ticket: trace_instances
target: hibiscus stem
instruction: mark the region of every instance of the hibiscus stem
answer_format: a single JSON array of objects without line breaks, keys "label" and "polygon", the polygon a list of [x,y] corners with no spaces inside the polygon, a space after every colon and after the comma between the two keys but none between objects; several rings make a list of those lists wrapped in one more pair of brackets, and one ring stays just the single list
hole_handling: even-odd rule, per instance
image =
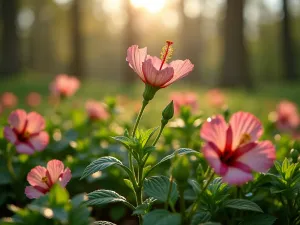
[{"label": "hibiscus stem", "polygon": [[149,101],[145,100],[143,100],[142,106],[139,113],[134,126],[132,134],[132,137],[134,137],[139,124],[141,118],[145,108],[147,105]]},{"label": "hibiscus stem", "polygon": [[[199,205],[201,200],[200,196],[198,196],[198,198],[192,207],[191,212],[190,210],[189,218],[191,219],[192,217],[195,213],[198,208]],[[206,190],[209,185],[213,179],[213,178],[215,174],[214,171],[210,176],[207,181],[203,187],[202,192],[200,193],[205,193]]]}]

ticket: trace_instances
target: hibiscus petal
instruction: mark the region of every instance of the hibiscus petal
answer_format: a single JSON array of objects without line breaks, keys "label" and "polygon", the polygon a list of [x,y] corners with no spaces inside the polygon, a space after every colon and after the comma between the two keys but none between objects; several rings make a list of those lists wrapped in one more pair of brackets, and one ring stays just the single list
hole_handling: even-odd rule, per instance
[{"label": "hibiscus petal", "polygon": [[13,144],[15,144],[17,140],[17,137],[14,131],[9,127],[5,127],[4,130],[4,136],[7,140]]},{"label": "hibiscus petal", "polygon": [[25,193],[28,198],[31,199],[35,199],[40,197],[44,195],[44,194],[33,187],[31,186],[27,186],[25,189]]},{"label": "hibiscus petal", "polygon": [[28,181],[30,185],[35,186],[41,187],[43,189],[47,190],[49,188],[47,184],[41,180],[45,177],[46,177],[46,172],[47,172],[46,168],[45,168],[41,166],[36,166],[35,168],[31,169],[27,176],[27,181]]},{"label": "hibiscus petal", "polygon": [[147,47],[146,47],[139,49],[137,45],[132,45],[134,46],[129,47],[127,51],[127,55],[126,60],[129,64],[129,65],[139,76],[142,80],[143,81],[145,82],[145,80],[142,69],[142,63],[146,60],[147,54]]},{"label": "hibiscus petal", "polygon": [[59,179],[59,178],[63,172],[64,170],[64,165],[61,161],[57,160],[54,159],[54,160],[49,161],[47,165],[47,171],[49,174],[52,184],[56,183]]},{"label": "hibiscus petal", "polygon": [[232,145],[232,150],[236,149],[239,145],[247,144],[248,143],[257,141],[259,139],[263,132],[262,124],[261,123],[253,114],[245,112],[238,112],[233,114],[231,118],[229,123],[232,129],[233,140]]},{"label": "hibiscus petal", "polygon": [[166,67],[166,68],[162,70],[158,70],[153,66],[151,57],[144,62],[142,66],[143,72],[145,76],[146,83],[150,84],[152,86],[157,87],[161,87],[165,85],[170,79],[172,79],[174,72],[173,68],[169,67]]},{"label": "hibiscus petal", "polygon": [[9,124],[19,132],[21,133],[23,130],[25,126],[27,117],[27,113],[23,110],[18,109],[18,110],[13,111],[10,115],[8,119]]},{"label": "hibiscus petal", "polygon": [[259,172],[267,172],[273,165],[274,161],[276,158],[275,148],[273,144],[269,141],[263,141],[258,143],[255,147],[241,155],[237,159],[237,161],[247,165],[248,166],[253,170]]},{"label": "hibiscus petal", "polygon": [[229,184],[236,185],[241,185],[253,179],[253,177],[251,173],[245,172],[237,168],[232,167],[228,167],[228,171],[227,172],[223,177],[223,181]]},{"label": "hibiscus petal", "polygon": [[205,141],[214,143],[218,148],[221,152],[223,152],[225,147],[226,141],[226,134],[228,126],[227,125],[223,117],[224,116],[218,115],[217,116],[211,119],[210,117],[209,120],[204,123],[200,132],[200,135]]},{"label": "hibiscus petal", "polygon": [[69,168],[66,168],[62,175],[60,182],[63,187],[65,187],[70,180],[72,176],[71,171]]},{"label": "hibiscus petal", "polygon": [[27,144],[23,143],[18,143],[20,144],[16,144],[16,149],[18,153],[22,154],[26,154],[30,155],[34,153],[35,152],[34,149]]},{"label": "hibiscus petal", "polygon": [[171,84],[177,80],[182,78],[186,76],[193,70],[194,66],[191,62],[191,61],[187,59],[185,60],[177,60],[173,61],[169,64],[174,70],[174,75],[172,79],[166,84],[163,86],[165,87]]},{"label": "hibiscus petal", "polygon": [[29,140],[29,141],[34,148],[34,150],[40,151],[44,150],[47,145],[48,145],[49,141],[49,136],[47,132],[43,131],[44,132],[40,132],[38,135],[32,136]]},{"label": "hibiscus petal", "polygon": [[35,112],[30,112],[27,116],[27,122],[26,131],[30,133],[30,134],[37,133],[45,129],[45,121],[43,117],[39,114]]},{"label": "hibiscus petal", "polygon": [[214,170],[217,174],[222,175],[226,173],[228,169],[228,168],[225,164],[220,161],[220,157],[218,153],[210,144],[207,144],[203,147],[202,151],[205,158],[208,162],[209,164]]}]

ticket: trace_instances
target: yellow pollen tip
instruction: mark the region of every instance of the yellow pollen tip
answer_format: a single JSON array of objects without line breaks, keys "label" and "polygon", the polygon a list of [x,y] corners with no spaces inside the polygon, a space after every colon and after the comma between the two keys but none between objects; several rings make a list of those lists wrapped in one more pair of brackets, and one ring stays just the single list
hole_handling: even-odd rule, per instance
[{"label": "yellow pollen tip", "polygon": [[25,132],[23,136],[26,138],[29,138],[30,137],[30,133],[26,131]]},{"label": "yellow pollen tip", "polygon": [[43,183],[47,183],[48,179],[47,177],[42,177],[42,181]]},{"label": "yellow pollen tip", "polygon": [[241,138],[239,144],[240,145],[247,143],[251,140],[251,136],[249,134],[245,133],[244,133]]},{"label": "yellow pollen tip", "polygon": [[166,41],[166,43],[164,47],[162,48],[160,56],[161,60],[165,63],[170,59],[171,59],[172,55],[174,51],[173,47],[172,46],[173,42],[171,41]]}]

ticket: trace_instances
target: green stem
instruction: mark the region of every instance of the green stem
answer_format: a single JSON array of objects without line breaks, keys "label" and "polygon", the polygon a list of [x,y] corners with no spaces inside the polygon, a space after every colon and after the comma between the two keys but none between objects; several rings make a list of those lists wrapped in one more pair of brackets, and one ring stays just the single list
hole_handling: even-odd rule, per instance
[{"label": "green stem", "polygon": [[166,210],[168,209],[169,201],[172,190],[172,186],[173,180],[174,179],[172,175],[170,178],[170,184],[167,196],[167,199],[164,206]]},{"label": "green stem", "polygon": [[[193,216],[197,209],[201,200],[200,195],[197,200],[192,207],[192,208],[190,212],[189,217],[190,219]],[[203,187],[202,192],[203,193],[205,192],[208,186],[212,180],[214,176],[214,173],[212,173]]]},{"label": "green stem", "polygon": [[180,185],[178,185],[178,187],[180,198],[180,204],[181,220],[181,225],[184,225],[185,223],[185,207],[184,192],[184,186]]},{"label": "green stem", "polygon": [[7,160],[7,167],[10,174],[13,180],[16,180],[17,179],[12,163],[12,159],[9,153]]},{"label": "green stem", "polygon": [[149,102],[150,101],[144,100],[143,101],[142,106],[139,113],[134,126],[132,134],[132,137],[134,137],[139,124],[141,118],[145,108]]},{"label": "green stem", "polygon": [[159,133],[153,143],[152,146],[155,146],[157,143],[162,133],[164,128],[166,125],[167,124],[161,124],[160,130]]}]

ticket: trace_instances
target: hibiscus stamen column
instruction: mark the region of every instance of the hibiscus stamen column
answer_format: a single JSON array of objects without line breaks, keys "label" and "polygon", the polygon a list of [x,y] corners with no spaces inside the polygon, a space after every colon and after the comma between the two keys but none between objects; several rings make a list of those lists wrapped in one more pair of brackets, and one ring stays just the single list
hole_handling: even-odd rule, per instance
[{"label": "hibiscus stamen column", "polygon": [[171,57],[173,53],[173,48],[172,46],[173,42],[171,41],[166,41],[166,45],[162,48],[161,55],[161,64],[159,70],[161,70],[164,64],[167,63],[167,62]]}]

